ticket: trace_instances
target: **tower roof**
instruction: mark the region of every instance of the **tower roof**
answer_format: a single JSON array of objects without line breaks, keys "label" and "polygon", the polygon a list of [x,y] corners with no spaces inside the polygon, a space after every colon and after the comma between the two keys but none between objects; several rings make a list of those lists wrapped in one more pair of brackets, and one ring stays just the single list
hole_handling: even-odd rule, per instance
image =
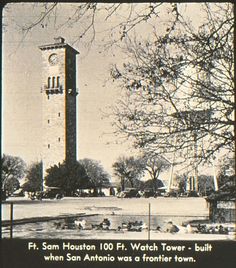
[{"label": "tower roof", "polygon": [[65,43],[65,39],[62,37],[61,36],[54,38],[55,42],[54,43],[45,45],[39,46],[39,49],[44,50],[52,49],[63,48],[68,48],[74,51],[75,54],[79,54],[79,52],[69,45],[70,44]]}]

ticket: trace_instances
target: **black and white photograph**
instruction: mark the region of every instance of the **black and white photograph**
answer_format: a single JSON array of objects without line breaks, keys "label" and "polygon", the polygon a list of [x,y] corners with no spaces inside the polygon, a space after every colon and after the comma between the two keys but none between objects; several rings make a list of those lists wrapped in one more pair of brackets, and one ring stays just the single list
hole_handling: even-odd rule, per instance
[{"label": "black and white photograph", "polygon": [[[112,241],[120,241],[116,246],[120,250],[127,250],[124,243],[131,241],[128,250],[145,250],[137,241],[156,242],[145,249],[157,252],[160,245],[163,252],[168,251],[168,241],[195,241],[195,251],[211,252],[213,241],[235,243],[235,200],[236,196],[235,171],[235,92],[234,69],[234,3],[230,2],[129,2],[125,3],[87,2],[10,2],[2,8],[2,105],[1,206],[2,210],[1,227],[2,241],[14,241],[27,240],[29,252],[39,249],[32,241],[39,240],[48,241],[39,246],[43,250],[58,250],[57,245],[47,246],[53,240],[61,241],[74,240],[74,245],[86,240],[83,250],[93,250],[92,241],[111,241],[100,245],[105,250],[113,249]],[[143,254],[142,262],[172,262],[164,257],[149,257]],[[186,260],[176,255],[176,262],[182,263]],[[194,262],[193,253],[189,259],[185,262]],[[109,254],[108,260],[96,259],[100,261],[112,261]],[[165,241],[159,245],[158,241]],[[78,257],[76,261],[83,261]]]}]

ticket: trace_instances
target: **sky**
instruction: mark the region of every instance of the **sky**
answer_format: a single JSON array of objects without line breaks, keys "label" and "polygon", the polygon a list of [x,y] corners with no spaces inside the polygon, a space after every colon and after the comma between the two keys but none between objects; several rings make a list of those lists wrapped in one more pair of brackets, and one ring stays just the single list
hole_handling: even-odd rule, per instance
[{"label": "sky", "polygon": [[[126,59],[125,53],[118,47],[104,50],[104,46],[109,37],[106,30],[123,19],[122,15],[116,15],[111,19],[105,20],[101,17],[96,19],[96,37],[91,47],[87,47],[86,38],[74,44],[75,38],[88,22],[83,21],[75,27],[61,26],[74,9],[70,4],[64,4],[62,12],[54,16],[57,21],[53,20],[40,23],[24,36],[19,27],[36,19],[39,12],[37,4],[27,3],[13,3],[6,6],[3,15],[4,28],[2,45],[3,53],[2,71],[3,75],[2,86],[3,90],[2,99],[2,153],[19,156],[28,164],[41,160],[42,136],[41,126],[42,114],[42,96],[40,92],[41,84],[41,52],[38,46],[52,43],[57,36],[61,36],[80,53],[77,57],[77,86],[79,93],[77,100],[77,128],[78,132],[77,141],[78,145],[77,152],[77,159],[90,158],[101,162],[105,169],[112,175],[112,165],[119,156],[127,156],[138,153],[131,148],[131,144],[127,141],[122,142],[112,134],[114,130],[111,125],[111,120],[103,115],[110,112],[110,106],[114,105],[120,94],[120,88],[111,81],[107,81],[111,64],[122,64]],[[150,36],[153,23],[151,22],[136,28],[136,35]],[[199,14],[197,5],[188,5],[192,20],[198,21]],[[158,19],[164,21],[165,17],[164,13]],[[125,6],[122,14],[127,14]],[[183,8],[188,7],[184,4]]]},{"label": "sky", "polygon": [[[130,155],[130,144],[121,144],[111,133],[114,131],[108,118],[104,118],[104,113],[110,111],[109,107],[112,106],[119,95],[119,89],[106,82],[109,76],[109,67],[112,62],[117,62],[117,57],[122,60],[121,54],[110,51],[106,53],[102,52],[100,35],[89,50],[83,43],[73,45],[74,37],[76,33],[76,29],[70,29],[66,31],[64,28],[57,30],[50,24],[44,27],[40,25],[36,27],[23,38],[22,32],[17,28],[17,24],[21,26],[24,22],[35,18],[30,4],[23,7],[22,4],[11,4],[4,13],[4,20],[7,25],[3,37],[3,75],[2,114],[3,120],[2,127],[2,149],[3,153],[21,157],[28,164],[41,159],[42,133],[41,129],[42,111],[42,96],[40,92],[41,84],[41,52],[38,46],[55,42],[53,37],[63,36],[67,42],[80,52],[77,58],[77,87],[79,90],[79,94],[77,98],[77,141],[78,145],[77,152],[77,159],[89,158],[100,161],[104,167],[112,176],[112,164],[121,155]],[[105,26],[101,24],[102,30]]]}]

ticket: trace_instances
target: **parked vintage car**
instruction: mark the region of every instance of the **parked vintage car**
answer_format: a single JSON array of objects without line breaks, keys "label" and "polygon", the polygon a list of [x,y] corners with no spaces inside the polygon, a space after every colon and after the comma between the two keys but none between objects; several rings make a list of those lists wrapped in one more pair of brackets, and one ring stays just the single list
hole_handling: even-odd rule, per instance
[{"label": "parked vintage car", "polygon": [[89,193],[82,191],[76,191],[74,194],[75,197],[89,197]]},{"label": "parked vintage car", "polygon": [[178,191],[172,190],[173,191],[167,192],[163,195],[165,196],[163,197],[178,197],[179,195]]},{"label": "parked vintage car", "polygon": [[2,190],[1,193],[1,201],[5,201],[8,197],[8,195],[6,191],[4,190]]},{"label": "parked vintage car", "polygon": [[29,196],[31,200],[32,200],[39,199],[37,200],[46,199],[60,199],[64,197],[64,194],[62,189],[58,187],[48,187],[43,191],[37,192],[32,194]]},{"label": "parked vintage car", "polygon": [[119,198],[132,198],[134,197],[139,198],[140,196],[139,191],[137,189],[133,188],[129,188],[125,190],[118,193],[117,196]]},{"label": "parked vintage car", "polygon": [[91,190],[87,191],[89,192],[85,191],[77,190],[74,194],[75,197],[104,197],[105,195],[103,191]]},{"label": "parked vintage car", "polygon": [[184,192],[179,194],[180,197],[199,197],[199,193],[195,191],[187,191],[189,192]]},{"label": "parked vintage car", "polygon": [[153,190],[154,189],[145,189],[142,193],[142,197],[148,198],[151,197],[156,197],[161,194],[158,194],[158,192]]},{"label": "parked vintage car", "polygon": [[195,191],[191,191],[187,193],[187,197],[199,197],[199,194]]},{"label": "parked vintage car", "polygon": [[18,188],[20,189],[15,190],[12,194],[11,196],[16,197],[24,197],[25,196],[24,192],[22,188]]}]

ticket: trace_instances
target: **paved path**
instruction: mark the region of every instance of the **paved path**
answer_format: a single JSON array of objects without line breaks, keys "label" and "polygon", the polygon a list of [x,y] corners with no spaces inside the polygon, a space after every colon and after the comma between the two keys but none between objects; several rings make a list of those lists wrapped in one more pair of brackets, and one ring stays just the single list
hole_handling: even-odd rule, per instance
[{"label": "paved path", "polygon": [[149,203],[151,207],[151,214],[154,215],[182,216],[207,217],[209,213],[208,210],[207,203],[204,198],[166,198],[162,197],[156,198],[141,198],[121,199],[114,197],[103,197],[99,198],[64,198],[60,200],[45,200],[41,201],[35,200],[33,201],[26,198],[9,198],[6,203],[2,204],[2,221],[6,221],[10,219],[10,202],[13,202],[14,212],[14,220],[24,219],[46,217],[59,217],[73,215],[81,213],[92,214],[96,213],[101,214],[139,215],[148,215]]}]

